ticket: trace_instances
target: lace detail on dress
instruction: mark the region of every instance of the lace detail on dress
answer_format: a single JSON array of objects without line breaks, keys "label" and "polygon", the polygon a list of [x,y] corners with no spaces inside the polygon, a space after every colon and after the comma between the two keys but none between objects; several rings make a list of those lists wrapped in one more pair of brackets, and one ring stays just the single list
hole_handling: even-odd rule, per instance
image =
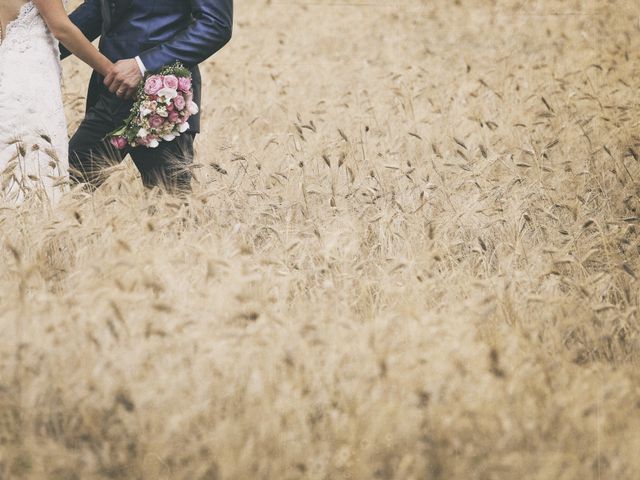
[{"label": "lace detail on dress", "polygon": [[12,46],[6,48],[11,48],[22,47],[22,52],[26,51],[28,44],[28,39],[23,35],[11,33],[18,30],[29,30],[33,28],[36,23],[39,31],[33,30],[34,33],[45,33],[46,29],[46,25],[40,16],[33,2],[30,1],[22,5],[16,18],[7,24],[5,28],[5,37],[0,47],[11,42]]},{"label": "lace detail on dress", "polygon": [[36,190],[46,195],[53,202],[57,201],[63,189],[64,180],[68,174],[68,142],[66,122],[61,91],[61,71],[58,43],[48,29],[33,2],[27,2],[21,7],[18,17],[6,26],[4,39],[0,46],[0,108],[3,120],[0,124],[0,203],[7,200],[11,203],[21,202],[29,191]]}]

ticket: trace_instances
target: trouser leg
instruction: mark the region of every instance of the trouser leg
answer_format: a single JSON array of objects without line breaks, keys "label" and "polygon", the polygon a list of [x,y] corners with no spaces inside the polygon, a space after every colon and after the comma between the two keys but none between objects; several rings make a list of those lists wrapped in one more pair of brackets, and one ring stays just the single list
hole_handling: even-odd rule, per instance
[{"label": "trouser leg", "polygon": [[191,190],[192,172],[191,168],[194,160],[194,139],[195,135],[186,133],[170,142],[161,141],[158,147],[154,149],[143,147],[138,147],[131,150],[131,155],[141,175],[143,183],[147,188],[158,186],[172,194],[188,194]]},{"label": "trouser leg", "polygon": [[81,124],[69,142],[69,155],[70,175],[72,183],[86,183],[93,188],[99,187],[105,180],[104,169],[121,162],[129,150],[119,150],[103,139],[107,134],[122,124],[123,119],[128,116],[131,105],[106,93],[101,95],[96,104],[88,110]]}]

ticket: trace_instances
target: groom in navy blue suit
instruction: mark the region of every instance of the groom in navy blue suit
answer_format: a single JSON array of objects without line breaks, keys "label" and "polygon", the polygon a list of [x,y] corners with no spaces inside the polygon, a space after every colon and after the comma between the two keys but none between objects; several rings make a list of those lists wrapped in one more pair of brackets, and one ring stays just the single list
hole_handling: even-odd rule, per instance
[{"label": "groom in navy blue suit", "polygon": [[[69,144],[71,173],[72,181],[79,183],[85,182],[95,188],[104,180],[104,168],[123,159],[129,153],[139,170],[145,187],[160,186],[171,192],[182,193],[191,191],[191,165],[194,156],[193,141],[200,128],[200,114],[190,117],[188,132],[170,142],[163,142],[155,149],[140,147],[119,151],[103,140],[106,134],[118,127],[128,115],[132,105],[132,97],[145,72],[155,71],[179,61],[191,70],[193,77],[194,100],[200,108],[201,90],[201,79],[198,65],[222,48],[231,39],[233,18],[233,0],[86,0],[69,17],[91,42],[100,36],[99,50],[116,64],[111,73],[105,78],[94,72],[90,80],[85,117]],[[62,58],[70,53],[61,46]]]}]

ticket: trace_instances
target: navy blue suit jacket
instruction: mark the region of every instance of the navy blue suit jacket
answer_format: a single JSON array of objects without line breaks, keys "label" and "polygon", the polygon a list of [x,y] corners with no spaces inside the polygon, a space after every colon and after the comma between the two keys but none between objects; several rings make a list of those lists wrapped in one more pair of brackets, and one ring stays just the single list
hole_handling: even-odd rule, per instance
[{"label": "navy blue suit jacket", "polygon": [[[100,36],[99,49],[109,60],[116,61],[139,56],[148,71],[152,72],[179,61],[191,69],[193,76],[194,100],[199,106],[201,97],[201,81],[198,65],[222,48],[231,39],[233,19],[233,0],[85,0],[69,17],[91,42]],[[95,71],[91,78],[87,100],[87,109],[95,104],[101,92],[104,92],[103,78]],[[191,132],[199,133],[200,119],[197,115],[190,118]],[[70,54],[62,45],[61,54],[63,58]]]}]

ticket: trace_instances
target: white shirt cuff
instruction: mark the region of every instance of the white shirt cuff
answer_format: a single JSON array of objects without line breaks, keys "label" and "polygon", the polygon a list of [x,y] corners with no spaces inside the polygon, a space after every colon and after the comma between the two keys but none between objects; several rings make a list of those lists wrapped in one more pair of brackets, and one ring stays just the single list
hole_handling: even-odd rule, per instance
[{"label": "white shirt cuff", "polygon": [[139,56],[136,56],[135,59],[137,63],[142,75],[144,76],[146,72],[146,68]]}]

